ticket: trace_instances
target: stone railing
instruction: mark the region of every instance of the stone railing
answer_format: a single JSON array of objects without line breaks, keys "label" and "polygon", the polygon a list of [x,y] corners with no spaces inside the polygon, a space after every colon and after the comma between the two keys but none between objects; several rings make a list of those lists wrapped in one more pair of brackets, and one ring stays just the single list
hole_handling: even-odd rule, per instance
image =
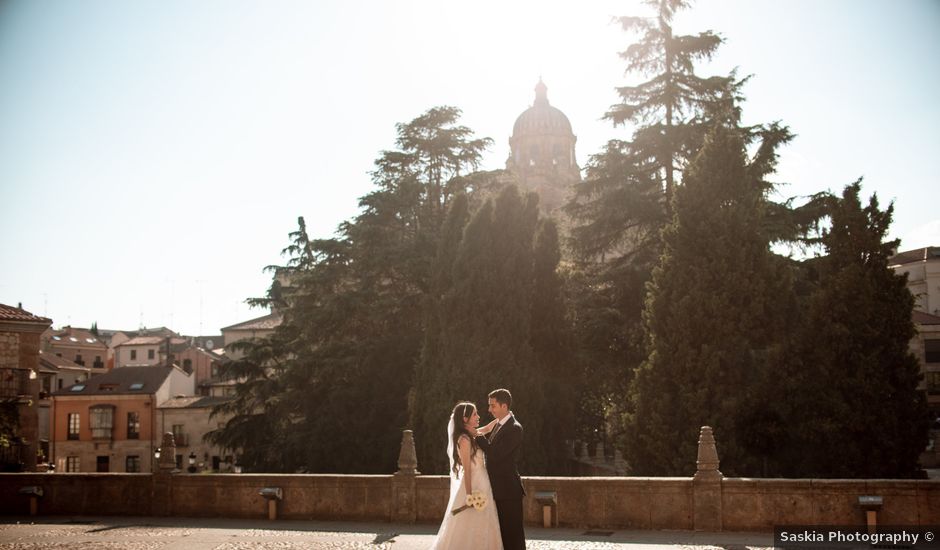
[{"label": "stone railing", "polygon": [[[689,478],[590,477],[524,477],[527,495],[523,503],[527,523],[541,525],[544,515],[536,493],[554,492],[556,505],[551,515],[553,524],[565,527],[750,531],[770,531],[776,525],[865,525],[867,515],[857,502],[860,496],[883,497],[877,523],[895,525],[940,525],[940,480],[845,480],[724,478],[719,470],[719,462],[710,428],[704,427],[700,436],[696,475]],[[448,500],[449,478],[419,474],[411,431],[403,435],[398,472],[393,475],[186,474],[175,472],[172,460],[162,461],[160,474],[0,474],[0,515],[27,515],[33,503],[39,515],[118,515],[304,519],[440,523]],[[39,487],[43,496],[20,494],[24,487]]]}]

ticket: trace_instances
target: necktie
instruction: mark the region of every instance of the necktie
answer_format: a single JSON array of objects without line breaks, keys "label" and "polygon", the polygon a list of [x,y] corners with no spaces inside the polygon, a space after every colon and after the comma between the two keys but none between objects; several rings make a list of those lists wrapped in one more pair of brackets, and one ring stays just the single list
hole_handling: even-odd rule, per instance
[{"label": "necktie", "polygon": [[496,438],[495,437],[499,430],[501,426],[501,423],[497,423],[493,430],[492,435],[491,433],[490,441],[491,441]]}]

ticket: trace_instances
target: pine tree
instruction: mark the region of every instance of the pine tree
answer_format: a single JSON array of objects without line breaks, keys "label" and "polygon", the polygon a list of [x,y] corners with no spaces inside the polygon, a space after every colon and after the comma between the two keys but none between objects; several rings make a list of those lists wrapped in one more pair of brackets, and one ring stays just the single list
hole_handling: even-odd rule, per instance
[{"label": "pine tree", "polygon": [[[616,125],[631,123],[636,127],[629,141],[613,140],[587,164],[587,179],[576,191],[565,210],[573,218],[570,247],[577,262],[570,278],[580,362],[586,366],[585,376],[599,381],[582,396],[580,417],[584,436],[589,439],[610,429],[610,419],[619,415],[617,400],[630,384],[635,370],[646,358],[642,317],[648,282],[662,252],[662,230],[672,218],[673,197],[681,186],[680,172],[701,148],[705,132],[716,123],[736,127],[745,143],[758,151],[750,163],[755,178],[763,165],[760,184],[768,190],[774,186],[763,178],[772,172],[777,148],[793,138],[786,126],[776,123],[744,127],[740,121],[741,90],[747,79],[737,79],[735,75],[703,77],[695,73],[695,62],[711,58],[723,40],[710,30],[693,35],[675,35],[672,26],[675,14],[690,5],[682,0],[658,0],[646,2],[655,9],[654,17],[623,17],[618,20],[625,31],[641,34],[639,39],[620,55],[627,63],[627,71],[647,79],[639,84],[618,88],[622,101],[609,109],[605,117]],[[787,244],[808,242],[807,236],[824,213],[824,196],[817,196],[797,207],[792,199],[778,204],[768,201],[763,205],[762,232],[769,241]]]},{"label": "pine tree", "polygon": [[887,263],[899,241],[886,241],[894,205],[882,211],[875,195],[863,207],[860,181],[845,187],[841,197],[831,200],[831,227],[821,237],[827,255],[810,262],[818,286],[809,298],[798,351],[784,379],[788,420],[792,431],[784,466],[786,476],[815,477],[906,478],[920,475],[918,458],[927,441],[928,418],[924,395],[916,389],[920,380],[919,365],[907,346],[915,333],[911,317],[914,300],[906,285],[906,277],[895,274]]},{"label": "pine tree", "polygon": [[377,189],[360,200],[361,214],[341,225],[336,238],[309,240],[302,221],[287,250],[288,264],[276,269],[279,274],[265,298],[251,301],[254,305],[276,307],[283,312],[283,322],[272,337],[243,345],[247,356],[226,368],[228,378],[239,381],[235,401],[217,410],[234,416],[223,429],[211,435],[215,442],[243,450],[242,462],[249,470],[377,473],[393,471],[401,429],[408,424],[408,397],[423,340],[426,302],[432,283],[431,265],[440,239],[442,215],[453,197],[473,192],[487,176],[471,175],[490,139],[473,139],[471,130],[457,124],[460,110],[450,107],[433,108],[407,124],[398,125],[398,150],[381,153],[372,176]]},{"label": "pine tree", "polygon": [[776,297],[788,288],[769,249],[769,242],[761,230],[766,205],[765,188],[759,183],[765,166],[747,160],[742,133],[734,127],[716,126],[685,175],[684,185],[676,190],[674,219],[664,232],[664,250],[660,265],[654,270],[645,316],[649,339],[649,358],[637,372],[631,391],[632,408],[626,420],[627,437],[626,454],[634,473],[645,475],[688,475],[695,462],[697,436],[701,425],[712,425],[721,444],[722,470],[731,475],[758,471],[759,465],[748,448],[747,427],[741,421],[753,410],[763,371],[768,367],[766,357],[773,352],[780,322],[774,313]]}]

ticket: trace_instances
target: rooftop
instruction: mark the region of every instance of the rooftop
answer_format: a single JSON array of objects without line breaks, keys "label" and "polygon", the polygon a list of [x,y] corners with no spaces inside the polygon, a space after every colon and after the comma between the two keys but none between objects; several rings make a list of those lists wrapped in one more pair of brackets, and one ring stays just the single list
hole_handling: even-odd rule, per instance
[{"label": "rooftop", "polygon": [[80,370],[86,372],[92,371],[90,367],[83,366],[63,357],[58,356],[51,352],[40,351],[40,366],[53,369],[54,372],[60,369],[75,370]]},{"label": "rooftop", "polygon": [[184,409],[209,408],[232,400],[232,397],[210,396],[177,396],[166,401],[160,404],[158,408],[165,409]]},{"label": "rooftop", "polygon": [[915,323],[921,325],[940,325],[940,317],[931,314],[916,310],[912,311],[912,318]]},{"label": "rooftop", "polygon": [[233,330],[272,330],[278,327],[282,321],[282,316],[277,313],[270,313],[270,314],[237,324],[227,327],[221,329],[222,332]]},{"label": "rooftop", "polygon": [[55,396],[60,397],[76,395],[152,394],[156,392],[176,367],[150,366],[146,367],[126,367],[116,368],[107,373],[94,377],[87,381],[70,386],[54,392]]},{"label": "rooftop", "polygon": [[49,325],[52,321],[48,318],[37,316],[19,307],[10,306],[5,304],[0,304],[0,321],[10,321],[31,323],[44,324]]},{"label": "rooftop", "polygon": [[889,258],[889,265],[902,265],[910,263],[920,262],[932,259],[936,259],[940,260],[940,247],[933,247],[933,246],[901,252]]}]

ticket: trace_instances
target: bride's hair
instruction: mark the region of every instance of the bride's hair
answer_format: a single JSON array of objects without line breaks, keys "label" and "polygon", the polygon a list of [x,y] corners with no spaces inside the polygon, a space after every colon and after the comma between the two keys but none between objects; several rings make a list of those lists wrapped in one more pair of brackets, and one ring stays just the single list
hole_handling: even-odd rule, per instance
[{"label": "bride's hair", "polygon": [[476,409],[475,404],[468,402],[459,402],[454,408],[452,414],[454,422],[454,428],[452,436],[453,454],[453,473],[459,478],[459,469],[463,466],[461,462],[458,450],[460,436],[465,435],[469,438],[471,446],[471,458],[476,451],[478,446],[475,440],[475,434],[470,433],[465,426],[466,421],[473,413]]}]

